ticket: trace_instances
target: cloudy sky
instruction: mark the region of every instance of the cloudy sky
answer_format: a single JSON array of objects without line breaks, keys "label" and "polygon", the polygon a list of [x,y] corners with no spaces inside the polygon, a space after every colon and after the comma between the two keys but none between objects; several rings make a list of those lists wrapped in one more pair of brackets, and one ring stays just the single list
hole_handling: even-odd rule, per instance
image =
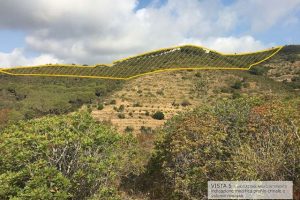
[{"label": "cloudy sky", "polygon": [[223,52],[234,52],[253,51],[279,45],[292,44],[300,44],[300,0],[25,0],[0,0],[0,68],[22,65],[31,65],[51,63],[77,63],[84,64],[109,63],[113,60],[154,49],[185,44],[199,44]]}]

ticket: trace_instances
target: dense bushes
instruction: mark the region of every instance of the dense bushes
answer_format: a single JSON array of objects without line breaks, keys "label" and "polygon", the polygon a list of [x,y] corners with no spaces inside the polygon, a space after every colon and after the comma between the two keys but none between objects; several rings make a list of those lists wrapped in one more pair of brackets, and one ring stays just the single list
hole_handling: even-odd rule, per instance
[{"label": "dense bushes", "polygon": [[8,120],[14,122],[20,119],[30,119],[50,114],[58,115],[68,113],[74,111],[84,104],[90,104],[96,99],[103,99],[110,91],[114,90],[120,86],[120,81],[99,80],[81,79],[75,78],[27,77],[19,77],[0,75],[0,110],[5,109],[9,109]]},{"label": "dense bushes", "polygon": [[296,76],[298,77],[293,77],[291,80],[291,82],[285,82],[285,84],[286,84],[294,89],[300,89],[300,76]]},{"label": "dense bushes", "polygon": [[0,199],[52,199],[85,199],[89,197],[97,199],[119,199],[116,190],[120,178],[130,173],[138,173],[141,168],[139,164],[138,156],[140,152],[137,148],[135,139],[130,135],[119,135],[111,128],[98,124],[86,113],[77,113],[70,116],[48,117],[19,123],[8,127],[0,133]]},{"label": "dense bushes", "polygon": [[269,69],[267,67],[259,66],[253,66],[255,67],[251,67],[249,71],[251,74],[256,75],[263,75],[268,72]]},{"label": "dense bushes", "polygon": [[152,198],[175,199],[201,199],[206,198],[207,190],[207,180],[267,180],[287,180],[294,181],[294,188],[300,188],[300,140],[298,131],[300,127],[300,114],[299,107],[300,99],[291,101],[285,103],[279,102],[264,103],[262,100],[253,98],[248,99],[240,98],[239,99],[223,101],[212,107],[202,107],[188,113],[175,117],[166,124],[156,144],[154,156],[149,163],[148,170],[141,178],[142,182],[142,189],[153,194]]}]

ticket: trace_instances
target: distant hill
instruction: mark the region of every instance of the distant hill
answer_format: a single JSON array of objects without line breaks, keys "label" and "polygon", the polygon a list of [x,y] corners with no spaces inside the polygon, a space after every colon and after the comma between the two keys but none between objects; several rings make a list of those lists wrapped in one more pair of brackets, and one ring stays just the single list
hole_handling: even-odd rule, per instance
[{"label": "distant hill", "polygon": [[150,52],[116,61],[111,65],[102,65],[102,64],[91,66],[56,64],[38,66],[28,67],[20,67],[4,69],[0,70],[0,72],[11,75],[30,76],[52,76],[77,77],[111,79],[128,79],[151,73],[166,71],[182,70],[187,69],[236,69],[247,70],[249,67],[254,66],[268,59],[277,53],[282,48],[279,47],[253,53],[233,54],[222,54],[218,52],[197,46],[187,45],[172,48],[168,48]]}]

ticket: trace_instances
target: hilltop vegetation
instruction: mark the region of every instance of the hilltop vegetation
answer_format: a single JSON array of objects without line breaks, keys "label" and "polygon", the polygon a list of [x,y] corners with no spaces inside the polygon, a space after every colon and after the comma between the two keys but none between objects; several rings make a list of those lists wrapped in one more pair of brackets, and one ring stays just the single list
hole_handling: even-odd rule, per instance
[{"label": "hilltop vegetation", "polygon": [[245,69],[258,62],[268,58],[279,50],[279,48],[275,48],[264,51],[247,54],[228,55],[222,54],[195,46],[186,45],[181,47],[165,49],[144,54],[115,62],[110,66],[103,65],[89,66],[63,65],[58,65],[54,64],[27,68],[26,67],[20,68],[2,69],[2,72],[20,75],[30,75],[47,76],[51,75],[68,76],[74,76],[106,78],[124,79],[139,76],[146,73],[159,71],[168,69],[185,68],[241,68]]}]

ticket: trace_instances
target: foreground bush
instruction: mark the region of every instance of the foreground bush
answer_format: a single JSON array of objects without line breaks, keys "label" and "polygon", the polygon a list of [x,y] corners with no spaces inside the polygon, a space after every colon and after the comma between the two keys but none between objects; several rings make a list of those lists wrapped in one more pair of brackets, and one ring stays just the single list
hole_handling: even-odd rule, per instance
[{"label": "foreground bush", "polygon": [[142,189],[153,194],[153,198],[174,199],[205,199],[207,194],[207,180],[241,180],[248,181],[263,180],[267,181],[286,180],[294,181],[294,189],[300,188],[300,135],[298,131],[300,127],[300,100],[295,100],[283,103],[277,102],[265,103],[258,99],[250,99],[241,98],[233,100],[228,100],[219,103],[213,107],[202,107],[186,114],[174,118],[167,123],[162,131],[161,137],[157,141],[153,158],[149,164],[147,173],[141,178],[144,185]]},{"label": "foreground bush", "polygon": [[140,170],[138,157],[139,151],[136,145],[136,141],[128,134],[121,136],[109,127],[97,124],[87,113],[79,113],[68,116],[46,117],[26,122],[24,121],[9,127],[0,133],[0,199],[60,199],[85,199],[89,198],[104,199],[119,199],[116,191],[120,178],[130,173],[138,174]]}]

